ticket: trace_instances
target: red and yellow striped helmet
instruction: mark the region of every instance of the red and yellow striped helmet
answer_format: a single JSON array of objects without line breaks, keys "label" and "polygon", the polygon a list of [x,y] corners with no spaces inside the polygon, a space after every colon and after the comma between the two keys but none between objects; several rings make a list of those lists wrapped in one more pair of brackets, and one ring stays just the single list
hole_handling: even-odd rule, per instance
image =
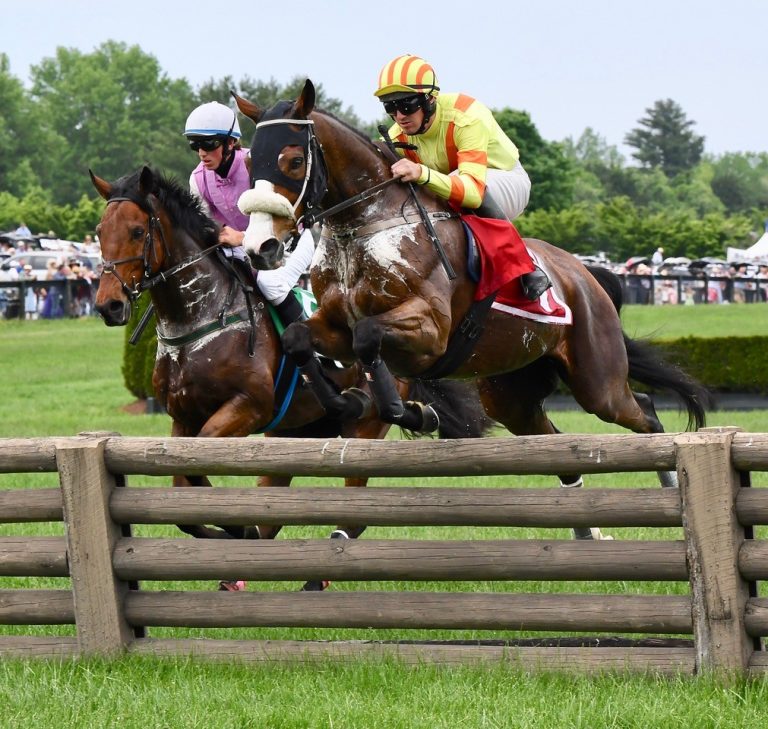
[{"label": "red and yellow striped helmet", "polygon": [[398,57],[386,64],[381,71],[378,78],[378,86],[373,95],[380,98],[394,94],[412,94],[416,93],[437,96],[439,92],[439,88],[434,70],[430,64],[421,57],[407,54]]}]

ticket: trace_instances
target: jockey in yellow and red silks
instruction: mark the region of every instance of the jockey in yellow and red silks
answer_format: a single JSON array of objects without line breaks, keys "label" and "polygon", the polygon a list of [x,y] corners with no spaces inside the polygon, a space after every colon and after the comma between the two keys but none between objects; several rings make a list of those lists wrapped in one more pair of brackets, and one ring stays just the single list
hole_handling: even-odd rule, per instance
[{"label": "jockey in yellow and red silks", "polygon": [[[490,109],[476,99],[461,93],[440,93],[436,75],[431,65],[418,56],[402,55],[387,63],[380,72],[375,95],[383,102],[385,110],[395,122],[389,132],[390,138],[417,147],[402,150],[403,158],[392,165],[392,173],[404,181],[417,183],[459,208],[468,208],[482,217],[505,218],[511,222],[522,213],[528,203],[531,186],[530,180],[520,161],[519,151],[497,123]],[[523,290],[528,298],[537,299],[550,284],[548,277],[539,268],[523,277]]]}]

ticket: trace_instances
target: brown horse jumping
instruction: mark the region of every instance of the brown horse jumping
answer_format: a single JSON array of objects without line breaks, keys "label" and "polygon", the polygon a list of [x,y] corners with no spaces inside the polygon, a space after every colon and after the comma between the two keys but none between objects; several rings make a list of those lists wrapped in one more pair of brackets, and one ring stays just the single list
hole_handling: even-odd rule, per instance
[{"label": "brown horse jumping", "polygon": [[[430,376],[477,379],[487,413],[517,435],[558,433],[545,412],[544,401],[562,379],[584,410],[640,434],[664,431],[649,396],[631,390],[629,379],[675,393],[688,411],[690,427],[704,425],[708,391],[677,367],[661,360],[649,347],[624,335],[620,320],[621,292],[615,275],[588,271],[574,256],[541,240],[524,241],[574,315],[570,325],[518,318],[492,308],[470,354],[446,372],[441,366],[471,307],[476,285],[467,272],[467,240],[462,224],[444,202],[421,190],[414,196],[406,185],[391,183],[391,158],[382,147],[328,113],[314,108],[315,89],[309,80],[297,100],[280,102],[266,112],[243,98],[236,98],[240,110],[258,124],[251,148],[253,186],[241,197],[240,208],[252,216],[244,244],[251,249],[278,244],[295,236],[305,220],[323,218],[324,229],[311,272],[312,287],[321,306],[308,321],[292,324],[283,335],[283,347],[300,365],[310,361],[314,351],[343,362],[361,362],[383,420],[427,431],[436,424],[427,409],[403,402],[394,390],[395,376]],[[578,473],[559,476],[563,485],[581,484]],[[674,485],[674,474],[662,474],[662,485]],[[443,253],[430,235],[430,227],[437,232]]]},{"label": "brown horse jumping", "polygon": [[[149,290],[157,317],[158,353],[153,375],[154,392],[172,419],[172,435],[191,437],[243,437],[266,429],[266,436],[368,438],[383,438],[391,427],[372,411],[363,417],[344,421],[329,417],[313,393],[296,376],[291,397],[276,398],[279,383],[289,377],[290,366],[282,352],[279,335],[258,289],[219,254],[217,225],[203,213],[195,199],[178,184],[146,168],[110,183],[91,174],[94,187],[107,202],[98,230],[105,267],[96,296],[96,308],[108,326],[127,325],[133,301],[142,290]],[[397,381],[401,395],[429,399],[440,412],[443,437],[480,437],[490,424],[472,388],[435,388],[429,383]],[[202,525],[179,525],[189,535],[207,538],[274,538],[282,527],[273,525],[216,528]],[[354,387],[361,397],[368,387],[358,365],[327,371],[335,393]],[[207,477],[176,476],[174,486],[211,486]],[[333,534],[357,538],[366,527],[360,525],[341,524]],[[258,479],[259,486],[289,486],[291,478],[263,476]],[[347,478],[345,486],[365,487],[367,479]]]}]

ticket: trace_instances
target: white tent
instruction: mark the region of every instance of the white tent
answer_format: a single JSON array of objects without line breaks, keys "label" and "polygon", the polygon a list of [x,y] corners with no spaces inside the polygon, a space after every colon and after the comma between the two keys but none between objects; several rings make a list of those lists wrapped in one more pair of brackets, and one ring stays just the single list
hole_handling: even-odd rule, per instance
[{"label": "white tent", "polygon": [[727,249],[727,259],[729,263],[748,262],[763,262],[768,263],[768,221],[765,222],[765,231],[761,237],[753,245],[746,249],[730,248]]}]

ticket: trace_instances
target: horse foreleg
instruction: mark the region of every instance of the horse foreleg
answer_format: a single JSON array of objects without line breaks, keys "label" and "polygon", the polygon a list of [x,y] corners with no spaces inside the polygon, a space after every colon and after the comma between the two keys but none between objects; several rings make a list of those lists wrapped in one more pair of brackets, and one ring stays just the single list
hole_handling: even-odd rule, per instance
[{"label": "horse foreleg", "polygon": [[313,348],[310,328],[303,322],[294,322],[284,332],[281,340],[284,352],[295,362],[303,381],[312,391],[325,411],[330,417],[342,420],[361,418],[366,415],[369,409],[370,400],[365,393],[354,387],[342,392],[333,381],[325,374]]},{"label": "horse foreleg", "polygon": [[415,432],[428,433],[433,432],[439,428],[439,419],[437,413],[431,405],[413,401],[403,402],[398,388],[398,384],[380,355],[385,328],[373,317],[361,320],[355,327],[353,347],[356,355],[362,364],[366,380],[371,390],[381,420]]}]

